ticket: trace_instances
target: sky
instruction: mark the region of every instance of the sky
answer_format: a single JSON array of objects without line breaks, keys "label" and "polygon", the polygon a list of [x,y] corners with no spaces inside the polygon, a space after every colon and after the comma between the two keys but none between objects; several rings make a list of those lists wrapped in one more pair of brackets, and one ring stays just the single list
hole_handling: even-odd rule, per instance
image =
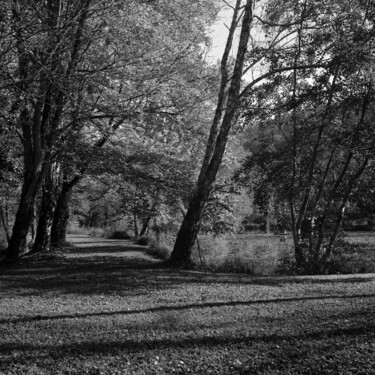
[{"label": "sky", "polygon": [[218,20],[213,26],[210,35],[213,41],[212,49],[208,55],[208,56],[214,60],[218,60],[222,57],[224,50],[229,31],[228,28],[230,25],[232,14],[232,9],[226,6],[219,14]]}]

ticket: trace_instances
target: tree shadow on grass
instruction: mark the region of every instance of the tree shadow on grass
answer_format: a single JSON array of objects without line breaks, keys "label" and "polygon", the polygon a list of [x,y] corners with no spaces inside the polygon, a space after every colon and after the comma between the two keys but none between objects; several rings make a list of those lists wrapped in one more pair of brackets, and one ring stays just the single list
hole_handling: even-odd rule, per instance
[{"label": "tree shadow on grass", "polygon": [[[296,283],[324,284],[349,283],[366,283],[375,281],[375,274],[369,275],[354,275],[339,277],[335,276],[301,277],[280,276],[274,277],[255,277],[243,274],[216,274],[192,270],[171,269],[163,262],[148,256],[141,251],[144,247],[125,241],[111,240],[114,241],[100,240],[104,244],[110,243],[116,246],[109,245],[95,247],[95,242],[89,242],[85,236],[81,236],[78,247],[68,247],[66,253],[58,251],[56,256],[52,253],[43,257],[33,256],[16,267],[0,269],[0,280],[3,284],[3,290],[16,295],[40,295],[46,292],[55,291],[59,293],[72,293],[85,295],[104,294],[149,294],[156,290],[172,288],[178,288],[182,285],[191,284],[219,284],[277,286],[283,286]],[[127,245],[117,246],[118,241]]]},{"label": "tree shadow on grass", "polygon": [[[49,291],[55,291],[59,293],[70,293],[86,295],[103,294],[124,294],[128,295],[135,292],[149,294],[155,290],[175,288],[188,284],[218,284],[281,286],[296,283],[326,284],[347,283],[366,283],[375,281],[375,275],[366,278],[353,276],[341,279],[301,278],[287,277],[265,278],[242,275],[210,274],[194,271],[187,271],[168,268],[165,263],[152,259],[136,257],[132,258],[98,255],[92,257],[82,258],[59,259],[52,262],[39,263],[24,267],[12,269],[4,269],[0,279],[3,285],[3,289],[11,291],[16,295],[39,295]],[[333,298],[329,296],[322,298]]]},{"label": "tree shadow on grass", "polygon": [[159,263],[151,264],[146,260],[142,262],[138,259],[134,261],[113,262],[113,258],[98,257],[97,259],[92,259],[82,262],[82,260],[75,262],[72,260],[63,266],[49,267],[40,267],[31,269],[17,270],[17,272],[11,272],[0,277],[2,288],[6,293],[23,296],[42,295],[47,292],[55,292],[59,295],[62,294],[70,294],[93,295],[97,294],[116,295],[148,294],[157,289],[164,287],[168,287],[173,282],[165,280],[162,285],[150,277],[149,273],[142,272],[145,268],[149,271],[155,270],[162,266]]},{"label": "tree shadow on grass", "polygon": [[60,357],[77,356],[82,354],[89,355],[100,355],[113,354],[119,351],[123,351],[129,353],[142,353],[146,350],[184,349],[197,348],[213,348],[222,346],[226,347],[234,345],[238,346],[241,345],[247,346],[259,343],[282,345],[299,341],[306,342],[317,340],[324,340],[337,338],[366,337],[373,340],[375,333],[375,324],[367,324],[361,327],[340,328],[299,334],[281,335],[274,334],[270,335],[265,334],[257,335],[238,335],[234,336],[230,334],[214,336],[188,337],[184,338],[168,339],[147,338],[134,340],[130,339],[94,342],[90,341],[81,341],[70,344],[59,344],[57,345],[45,344],[14,343],[10,342],[0,344],[0,354],[4,355],[8,355],[15,351],[29,352],[27,356],[32,356],[31,352],[38,352],[49,353],[58,352]]},{"label": "tree shadow on grass", "polygon": [[375,294],[363,294],[361,295],[345,296],[335,295],[316,297],[285,298],[267,299],[247,301],[220,301],[199,303],[195,303],[179,305],[164,305],[142,309],[107,311],[99,311],[91,313],[75,314],[45,315],[47,316],[38,315],[30,317],[17,318],[13,319],[0,319],[0,324],[12,324],[45,321],[53,321],[67,319],[83,319],[91,317],[101,317],[121,315],[125,316],[128,315],[174,311],[190,311],[196,309],[202,309],[211,308],[249,306],[271,304],[277,304],[301,302],[320,301],[336,299],[342,300],[349,299],[354,299],[375,298]]}]

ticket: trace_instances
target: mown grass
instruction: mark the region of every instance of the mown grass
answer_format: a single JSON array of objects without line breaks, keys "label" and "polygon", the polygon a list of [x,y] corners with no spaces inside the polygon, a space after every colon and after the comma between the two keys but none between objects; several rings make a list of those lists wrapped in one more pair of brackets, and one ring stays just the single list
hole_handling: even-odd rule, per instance
[{"label": "mown grass", "polygon": [[375,374],[375,274],[338,276],[253,278],[245,275],[209,274],[193,271],[181,271],[165,268],[161,262],[136,253],[139,249],[129,244],[125,249],[118,241],[94,250],[89,243],[80,249],[70,249],[68,257],[62,255],[34,260],[12,269],[0,269],[0,374],[288,374]]}]

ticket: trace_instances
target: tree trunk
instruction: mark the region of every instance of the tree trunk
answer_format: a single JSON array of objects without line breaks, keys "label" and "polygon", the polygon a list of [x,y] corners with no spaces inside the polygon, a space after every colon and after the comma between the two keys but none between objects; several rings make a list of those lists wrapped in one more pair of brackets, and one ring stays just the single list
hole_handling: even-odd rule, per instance
[{"label": "tree trunk", "polygon": [[141,237],[147,234],[148,233],[149,225],[151,220],[151,216],[149,216],[144,219],[143,219],[142,223],[142,227],[139,236]]},{"label": "tree trunk", "polygon": [[187,211],[177,236],[173,251],[170,258],[170,264],[181,267],[189,267],[191,262],[191,253],[199,231],[203,212],[212,189],[213,182],[212,178],[204,185],[198,186]]},{"label": "tree trunk", "polygon": [[[37,195],[40,189],[44,177],[47,164],[44,160],[44,154],[38,139],[33,143],[25,141],[23,173],[23,182],[21,196],[9,244],[6,255],[6,262],[14,263],[26,250],[27,240],[28,233],[33,221],[34,215],[34,207]],[[29,110],[25,106],[20,115],[19,122],[25,139],[31,142],[32,136],[32,131],[38,130],[39,122],[31,118]]]},{"label": "tree trunk", "polygon": [[[237,115],[239,104],[241,80],[246,52],[250,34],[250,28],[253,17],[253,0],[247,0],[244,12],[240,37],[236,60],[231,79],[229,88],[224,116],[221,122],[220,130],[213,145],[209,141],[196,188],[178,234],[170,260],[171,265],[179,267],[186,267],[190,265],[192,249],[197,237],[199,231],[203,213],[212,190],[225,151],[230,129],[237,119]],[[220,90],[219,97],[222,95],[226,85],[222,85]],[[238,22],[235,16],[232,20],[232,26]],[[216,128],[217,124],[215,118],[211,127]],[[239,10],[240,2],[237,2],[235,12]],[[223,66],[222,71],[226,71],[227,66]],[[219,99],[218,106],[222,105]],[[233,38],[233,34],[229,37]]]},{"label": "tree trunk", "polygon": [[134,206],[133,213],[133,219],[134,233],[134,237],[136,237],[136,239],[139,235],[138,225],[137,220],[137,216],[136,209]]},{"label": "tree trunk", "polygon": [[60,193],[56,203],[56,208],[53,216],[53,220],[51,230],[51,245],[56,247],[60,247],[65,246],[67,242],[66,238],[67,234],[67,229],[69,220],[70,212],[70,202],[73,188],[75,184],[64,182]]},{"label": "tree trunk", "polygon": [[36,222],[37,218],[36,215],[36,211],[35,202],[34,204],[32,216],[32,220],[30,228],[31,236],[31,241],[32,243],[35,239],[36,235]]},{"label": "tree trunk", "polygon": [[3,228],[4,231],[6,236],[7,241],[8,245],[10,241],[10,235],[8,221],[8,217],[7,213],[8,209],[7,205],[5,205],[5,209],[1,204],[0,209],[0,215]]},{"label": "tree trunk", "polygon": [[6,254],[6,261],[11,263],[16,261],[26,250],[28,232],[33,220],[35,200],[40,187],[36,181],[31,181],[31,183],[24,183],[18,208],[12,232],[12,234]]},{"label": "tree trunk", "polygon": [[38,253],[44,251],[48,251],[50,243],[50,235],[53,217],[53,213],[55,208],[56,202],[54,192],[53,180],[52,179],[51,172],[49,172],[43,187],[43,192],[39,219],[34,243],[32,251],[34,253]]}]

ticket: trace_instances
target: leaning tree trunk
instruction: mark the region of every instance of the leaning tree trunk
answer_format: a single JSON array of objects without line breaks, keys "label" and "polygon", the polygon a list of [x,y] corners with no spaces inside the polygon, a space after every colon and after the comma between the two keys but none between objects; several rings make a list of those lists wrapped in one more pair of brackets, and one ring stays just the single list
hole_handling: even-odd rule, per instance
[{"label": "leaning tree trunk", "polygon": [[190,203],[177,236],[173,251],[170,258],[170,263],[176,266],[189,267],[191,260],[191,253],[198,234],[205,206],[212,189],[213,180],[211,179],[205,184],[197,187],[196,191]]},{"label": "leaning tree trunk", "polygon": [[[214,185],[215,180],[225,151],[230,129],[237,119],[240,95],[241,80],[246,52],[250,34],[250,28],[253,17],[253,0],[247,0],[244,12],[240,37],[236,60],[227,96],[226,106],[220,128],[218,128],[218,118],[214,118],[205,157],[196,188],[178,234],[170,260],[171,265],[179,267],[186,267],[190,265],[192,249],[198,234],[204,210]],[[222,63],[222,78],[229,76],[225,73],[228,69],[227,62],[227,56],[231,47],[231,40],[234,34],[230,32]],[[237,23],[237,18],[236,14],[240,8],[240,1],[237,1],[230,31],[232,31]],[[226,89],[226,81],[220,90],[217,111],[221,110],[223,104],[221,100]],[[215,137],[216,129],[219,129],[217,137]]]}]

